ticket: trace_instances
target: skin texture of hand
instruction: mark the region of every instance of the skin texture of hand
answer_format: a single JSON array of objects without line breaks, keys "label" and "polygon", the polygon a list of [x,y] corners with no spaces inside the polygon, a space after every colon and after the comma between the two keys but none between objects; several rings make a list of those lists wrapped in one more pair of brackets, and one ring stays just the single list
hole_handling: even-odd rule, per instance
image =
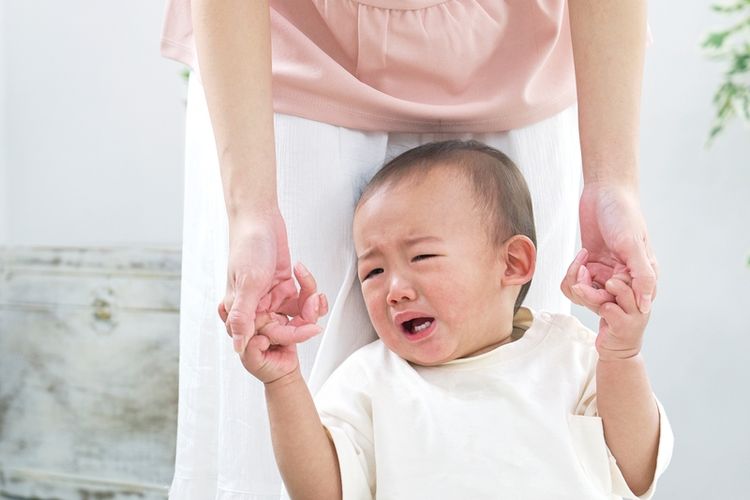
[{"label": "skin texture of hand", "polygon": [[[296,351],[296,344],[303,342],[320,333],[322,329],[316,324],[317,320],[328,312],[328,304],[325,295],[317,292],[315,277],[299,262],[294,269],[295,277],[300,285],[300,290],[295,299],[297,305],[291,306],[291,302],[287,302],[284,307],[291,311],[289,315],[277,312],[261,311],[257,312],[254,322],[255,334],[249,339],[240,355],[242,363],[249,372],[264,383],[271,383],[299,369],[299,363]],[[227,333],[232,336],[228,322],[228,315],[222,304],[218,312],[227,325]]]},{"label": "skin texture of hand", "polygon": [[599,304],[613,301],[614,297],[605,286],[610,278],[616,277],[632,285],[638,307],[642,313],[648,313],[656,293],[657,267],[656,260],[650,246],[646,226],[641,213],[636,193],[629,189],[606,183],[590,183],[585,185],[579,206],[581,238],[583,246],[587,251],[585,266],[591,277],[594,291],[585,296],[575,293],[572,287],[577,283],[577,276],[569,271],[561,285],[562,292],[573,302],[589,308],[597,312]]},{"label": "skin texture of hand", "polygon": [[255,321],[257,313],[267,313],[276,312],[294,315],[299,313],[298,295],[291,274],[290,260],[285,225],[280,213],[274,212],[264,217],[255,217],[251,220],[235,220],[230,224],[229,233],[230,243],[227,276],[227,286],[225,296],[219,307],[219,313],[234,341],[235,352],[243,352],[248,341],[255,334]]},{"label": "skin texture of hand", "polygon": [[626,274],[615,275],[607,280],[603,289],[596,288],[588,264],[589,252],[583,248],[576,257],[567,272],[566,279],[575,275],[575,281],[571,288],[571,293],[578,298],[579,302],[600,316],[599,333],[596,340],[596,347],[601,361],[612,361],[632,358],[640,353],[644,333],[650,314],[641,312],[637,306],[633,288],[628,283],[630,277]]}]

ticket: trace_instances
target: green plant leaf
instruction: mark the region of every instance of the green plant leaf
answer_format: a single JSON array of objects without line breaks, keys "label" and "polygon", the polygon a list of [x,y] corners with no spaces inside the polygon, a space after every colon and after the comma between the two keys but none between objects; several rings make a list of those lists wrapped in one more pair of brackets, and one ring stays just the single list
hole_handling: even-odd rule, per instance
[{"label": "green plant leaf", "polygon": [[729,30],[726,31],[709,33],[702,45],[703,48],[712,49],[721,49],[726,39],[731,33]]},{"label": "green plant leaf", "polygon": [[712,6],[712,10],[732,18],[734,22],[729,27],[709,33],[702,41],[702,47],[708,51],[707,56],[724,65],[725,70],[721,81],[712,99],[715,110],[715,115],[709,131],[708,146],[724,130],[729,122],[736,117],[750,122],[750,80],[747,76],[750,72],[750,0],[737,0],[733,3]]}]

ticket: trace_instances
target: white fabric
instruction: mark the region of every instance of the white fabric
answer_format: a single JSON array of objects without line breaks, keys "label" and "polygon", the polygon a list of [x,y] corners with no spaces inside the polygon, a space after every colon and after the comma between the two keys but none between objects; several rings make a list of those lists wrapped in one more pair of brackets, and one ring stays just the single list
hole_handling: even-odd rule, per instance
[{"label": "white fabric", "polygon": [[[540,259],[526,304],[539,309],[569,313],[570,306],[558,286],[574,254],[581,166],[575,107],[526,128],[499,133],[477,134],[417,134],[356,131],[287,115],[275,115],[279,200],[288,230],[293,261],[300,260],[316,275],[320,290],[328,294],[331,304],[325,334],[298,347],[302,368],[314,392],[349,354],[375,339],[359,292],[350,227],[354,204],[363,185],[387,158],[425,142],[450,138],[474,138],[501,149],[517,163],[527,179],[534,204]],[[281,482],[273,457],[262,385],[242,368],[215,310],[226,288],[227,224],[214,140],[202,88],[196,78],[190,78],[187,113],[182,286],[180,332],[180,380],[175,474],[170,493],[170,500],[278,500]]]},{"label": "white fabric", "polygon": [[[598,358],[594,343],[596,335],[570,316],[538,313],[531,322],[530,311],[522,310],[531,326],[520,339],[475,357],[460,359],[435,367],[414,366],[390,351],[378,340],[358,350],[334,372],[316,396],[316,406],[336,446],[342,478],[344,500],[395,499],[424,500],[457,499],[608,500],[621,497],[634,498],[605,443],[601,418],[596,415],[596,366]],[[672,431],[660,405],[661,429],[656,479],[666,467],[672,454]],[[641,499],[651,498],[656,481]]]}]

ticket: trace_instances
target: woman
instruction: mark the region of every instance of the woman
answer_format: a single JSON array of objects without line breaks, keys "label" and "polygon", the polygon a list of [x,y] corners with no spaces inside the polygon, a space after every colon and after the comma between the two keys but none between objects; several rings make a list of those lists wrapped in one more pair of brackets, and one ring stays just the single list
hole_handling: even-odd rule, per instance
[{"label": "woman", "polygon": [[[388,157],[421,143],[450,137],[478,139],[505,151],[524,171],[535,204],[541,260],[526,302],[530,307],[565,312],[571,305],[557,290],[574,253],[577,207],[583,246],[590,250],[589,267],[600,285],[614,273],[629,273],[642,310],[647,312],[655,292],[656,270],[638,200],[638,118],[646,28],[645,1],[559,0],[514,1],[450,0],[302,0],[298,1],[172,0],[168,5],[162,53],[192,66],[187,122],[185,222],[181,319],[180,398],[176,468],[170,499],[277,499],[280,482],[272,456],[261,387],[245,375],[221,329],[233,334],[235,350],[241,350],[252,334],[256,309],[293,314],[299,299],[291,278],[291,262],[302,260],[319,278],[319,287],[332,301],[323,338],[306,343],[299,356],[313,392],[346,354],[374,338],[357,287],[350,232],[351,216],[358,189]],[[576,277],[566,276],[561,287],[568,300],[593,305],[597,298],[577,296],[570,287]],[[585,186],[579,200],[581,167]]]}]

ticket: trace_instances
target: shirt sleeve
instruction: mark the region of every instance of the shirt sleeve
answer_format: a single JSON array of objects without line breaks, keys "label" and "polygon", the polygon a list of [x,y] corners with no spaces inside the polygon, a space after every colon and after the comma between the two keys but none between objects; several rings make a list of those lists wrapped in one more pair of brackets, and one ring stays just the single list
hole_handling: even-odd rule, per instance
[{"label": "shirt sleeve", "polygon": [[569,420],[570,428],[575,447],[584,468],[593,481],[601,488],[617,496],[630,499],[648,500],[653,497],[657,482],[671,461],[674,443],[673,433],[664,408],[654,395],[658,407],[660,430],[655,473],[653,482],[644,494],[637,496],[630,490],[614,457],[606,444],[602,421],[598,414],[596,392],[595,361],[590,376],[586,382],[574,414]]},{"label": "shirt sleeve", "polygon": [[349,358],[329,378],[316,395],[315,401],[322,422],[335,447],[341,476],[343,498],[347,500],[371,500],[375,494],[375,462],[373,441],[371,397],[368,392],[369,383],[368,374],[361,364]]},{"label": "shirt sleeve", "polygon": [[660,433],[654,479],[646,492],[640,496],[636,496],[629,488],[620,470],[612,453],[607,449],[608,456],[609,460],[613,494],[627,498],[631,498],[641,500],[648,500],[653,497],[658,479],[666,469],[670,462],[672,456],[674,439],[672,430],[663,407],[660,402],[656,400],[659,412],[660,424]]}]

